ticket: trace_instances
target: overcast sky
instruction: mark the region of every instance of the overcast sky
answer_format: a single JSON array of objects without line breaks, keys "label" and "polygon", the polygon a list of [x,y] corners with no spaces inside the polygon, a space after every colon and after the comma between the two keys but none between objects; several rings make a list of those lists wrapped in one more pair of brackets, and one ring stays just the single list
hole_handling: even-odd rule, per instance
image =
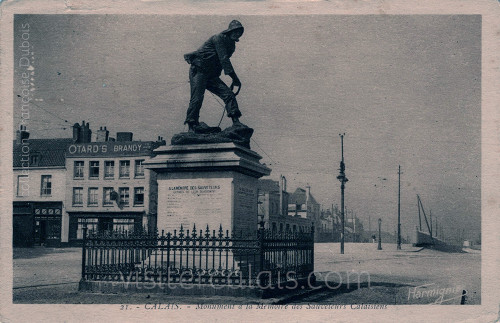
[{"label": "overcast sky", "polygon": [[[232,19],[240,19],[246,30],[231,61],[243,85],[238,100],[243,115],[242,122],[255,129],[251,148],[263,156],[262,161],[273,169],[271,178],[287,177],[289,192],[309,184],[314,197],[327,208],[332,204],[340,204],[340,185],[337,179],[340,157],[340,133],[345,133],[344,150],[348,182],[346,186],[346,207],[353,210],[368,229],[368,216],[372,218],[372,229],[380,216],[387,225],[383,227],[392,231],[396,230],[398,186],[398,165],[402,166],[401,189],[401,211],[404,237],[418,224],[417,193],[421,196],[426,212],[430,210],[449,234],[465,229],[477,234],[480,230],[481,16],[375,16],[179,16],[48,15],[44,16],[17,16],[15,27],[15,47],[21,40],[21,24],[29,22],[29,39],[33,52],[33,98],[28,126],[32,138],[71,137],[71,124],[84,120],[89,122],[93,130],[106,125],[113,137],[117,131],[132,131],[136,140],[155,140],[159,134],[169,141],[173,134],[186,130],[183,124],[189,99],[188,66],[182,54],[197,49],[208,37],[225,29]],[[200,119],[215,127],[221,117],[222,107],[207,91]],[[20,121],[19,98],[15,102],[15,129]],[[226,117],[220,127],[228,127],[232,122]],[[19,69],[14,72],[16,84],[20,81]],[[19,59],[20,51],[15,51],[15,60]]]}]

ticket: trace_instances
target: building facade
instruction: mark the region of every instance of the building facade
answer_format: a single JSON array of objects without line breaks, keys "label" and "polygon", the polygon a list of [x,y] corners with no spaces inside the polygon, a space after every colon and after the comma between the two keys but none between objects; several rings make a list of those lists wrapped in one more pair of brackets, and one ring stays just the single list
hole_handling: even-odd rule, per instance
[{"label": "building facade", "polygon": [[65,155],[67,147],[74,141],[70,138],[54,139],[29,139],[29,134],[23,126],[17,132],[13,147],[13,247],[27,247],[37,245],[60,246],[63,239],[63,223],[66,212],[65,205],[66,172],[65,165]]},{"label": "building facade", "polygon": [[[83,238],[83,228],[94,231],[127,231],[154,230],[156,226],[157,192],[157,182],[155,173],[145,169],[143,163],[152,157],[154,149],[166,143],[159,141],[132,141],[132,133],[118,133],[116,141],[107,141],[78,144],[73,144],[68,147],[66,157],[66,177],[67,187],[65,199],[69,221],[67,235],[69,244],[75,244]],[[107,135],[101,136],[97,137],[107,139]]]},{"label": "building facade", "polygon": [[297,188],[294,193],[290,196],[288,204],[288,214],[292,216],[296,216],[309,219],[314,222],[318,222],[315,225],[319,223],[321,214],[321,205],[316,201],[311,193],[311,189],[308,185],[305,190],[301,188]]},{"label": "building facade", "polygon": [[286,178],[281,176],[280,181],[276,181],[268,179],[263,179],[259,180],[258,211],[259,216],[264,222],[264,229],[270,229],[276,232],[309,232],[311,228],[312,223],[309,219],[296,216],[291,216],[288,211],[289,199],[289,194],[286,190]]},{"label": "building facade", "polygon": [[293,217],[305,219],[311,221],[314,226],[315,232],[315,240],[321,232],[323,226],[321,216],[321,206],[315,199],[311,193],[311,189],[308,185],[305,190],[301,188],[297,188],[294,193],[290,195],[288,203],[288,215]]},{"label": "building facade", "polygon": [[109,137],[109,132],[106,128],[97,130],[94,135],[95,141],[91,142],[92,134],[88,123],[73,125],[73,137],[57,139],[29,139],[29,134],[23,126],[17,132],[13,147],[13,247],[27,247],[37,245],[55,246],[74,245],[82,239],[83,228],[96,231],[117,230],[135,231],[142,230],[152,230],[156,229],[157,191],[156,174],[144,168],[143,162],[151,158],[154,149],[166,143],[160,138],[156,141],[132,141],[133,134],[128,132],[117,132],[116,140]]}]

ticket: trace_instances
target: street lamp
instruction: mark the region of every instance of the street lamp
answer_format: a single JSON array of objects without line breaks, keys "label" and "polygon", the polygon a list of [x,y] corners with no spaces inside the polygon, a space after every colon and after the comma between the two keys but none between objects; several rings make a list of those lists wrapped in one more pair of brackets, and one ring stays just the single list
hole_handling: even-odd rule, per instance
[{"label": "street lamp", "polygon": [[341,138],[341,149],[342,159],[340,163],[340,168],[339,170],[340,172],[337,178],[341,183],[341,218],[342,222],[341,233],[341,254],[344,254],[344,250],[345,230],[345,219],[344,200],[344,196],[345,184],[348,180],[345,175],[345,168],[343,152],[343,138],[345,134],[338,134]]},{"label": "street lamp", "polygon": [[381,239],[381,227],[382,221],[379,217],[378,221],[379,227],[378,245],[377,251],[378,250],[382,250]]}]

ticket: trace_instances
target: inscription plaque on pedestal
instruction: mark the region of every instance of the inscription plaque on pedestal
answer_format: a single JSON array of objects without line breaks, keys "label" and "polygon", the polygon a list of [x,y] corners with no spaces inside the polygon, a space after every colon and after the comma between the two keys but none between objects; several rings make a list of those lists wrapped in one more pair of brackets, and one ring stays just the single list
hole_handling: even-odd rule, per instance
[{"label": "inscription plaque on pedestal", "polygon": [[158,186],[159,197],[163,200],[158,204],[158,213],[159,215],[157,225],[159,231],[171,232],[175,229],[179,229],[182,224],[185,229],[191,230],[196,223],[197,230],[205,230],[208,224],[210,230],[218,230],[220,225],[226,230],[231,228],[232,189],[232,180],[229,178],[216,178],[214,179],[171,179],[159,181]]}]

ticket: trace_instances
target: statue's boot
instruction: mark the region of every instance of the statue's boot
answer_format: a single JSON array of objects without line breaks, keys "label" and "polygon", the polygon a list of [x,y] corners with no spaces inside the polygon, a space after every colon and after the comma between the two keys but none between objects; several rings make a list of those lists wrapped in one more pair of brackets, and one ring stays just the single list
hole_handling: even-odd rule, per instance
[{"label": "statue's boot", "polygon": [[247,128],[249,127],[239,121],[239,118],[235,117],[232,118],[233,123],[232,126],[235,127],[243,127]]}]

